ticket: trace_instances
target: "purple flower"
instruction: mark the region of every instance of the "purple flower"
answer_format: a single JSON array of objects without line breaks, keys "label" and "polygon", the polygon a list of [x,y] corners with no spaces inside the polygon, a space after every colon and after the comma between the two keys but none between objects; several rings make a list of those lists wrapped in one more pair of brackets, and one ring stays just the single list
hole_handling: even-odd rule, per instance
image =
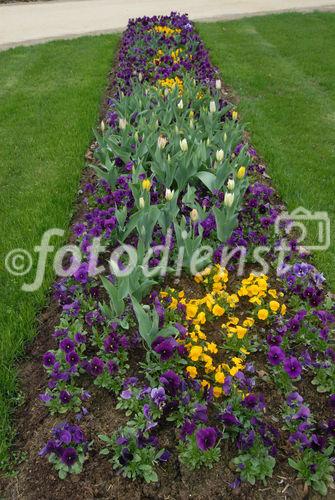
[{"label": "purple flower", "polygon": [[297,358],[292,356],[293,357],[286,358],[284,362],[284,368],[286,372],[289,376],[290,378],[294,379],[299,377],[302,371],[302,368],[300,363]]},{"label": "purple flower", "polygon": [[53,352],[47,351],[43,356],[43,364],[45,367],[49,367],[53,366],[56,360],[56,358]]},{"label": "purple flower", "polygon": [[72,397],[71,393],[70,392],[65,390],[61,390],[59,396],[59,398],[62,404],[67,404],[71,401]]},{"label": "purple flower", "polygon": [[68,353],[74,350],[75,346],[74,342],[69,338],[65,338],[61,340],[59,344],[60,349],[66,353]]},{"label": "purple flower", "polygon": [[203,428],[199,429],[196,433],[196,442],[199,449],[203,451],[206,451],[214,447],[216,443],[217,439],[217,432],[215,428],[211,427],[206,427],[208,428]]},{"label": "purple flower", "polygon": [[72,447],[68,447],[70,448],[66,448],[63,452],[61,459],[63,463],[70,467],[76,463],[78,456],[77,451]]},{"label": "purple flower", "polygon": [[280,364],[285,358],[285,354],[281,348],[275,345],[273,346],[271,346],[268,353],[268,360],[270,363],[271,364],[275,366]]},{"label": "purple flower", "polygon": [[72,351],[66,354],[66,361],[70,366],[74,366],[79,363],[79,358],[78,354],[74,351]]},{"label": "purple flower", "polygon": [[172,370],[168,370],[164,373],[163,373],[159,379],[160,383],[162,384],[166,391],[166,392],[172,396],[175,396],[180,387],[181,384],[181,380],[179,376]]},{"label": "purple flower", "polygon": [[117,362],[113,360],[109,360],[107,363],[107,368],[109,372],[110,375],[113,375],[117,373],[119,369],[118,363]]},{"label": "purple flower", "polygon": [[224,422],[224,424],[228,426],[232,425],[236,425],[237,426],[241,425],[240,421],[237,418],[232,412],[226,411],[224,413],[220,415],[220,419]]},{"label": "purple flower", "polygon": [[71,443],[72,439],[71,432],[67,431],[69,430],[63,429],[65,430],[61,430],[59,434],[59,440],[63,443],[67,445]]},{"label": "purple flower", "polygon": [[92,376],[96,377],[102,374],[104,369],[104,361],[97,357],[93,357],[89,367],[90,373]]},{"label": "purple flower", "polygon": [[123,390],[120,395],[122,399],[129,400],[127,399],[131,399],[132,395],[132,393],[131,389],[125,389],[127,390]]},{"label": "purple flower", "polygon": [[150,396],[153,401],[158,407],[162,407],[164,405],[166,400],[166,396],[165,391],[163,387],[159,387],[157,388],[152,388]]},{"label": "purple flower", "polygon": [[177,348],[178,344],[174,338],[170,337],[166,338],[159,336],[154,340],[152,344],[152,348],[156,353],[160,355],[162,361],[165,361],[169,359],[173,356],[174,350]]}]

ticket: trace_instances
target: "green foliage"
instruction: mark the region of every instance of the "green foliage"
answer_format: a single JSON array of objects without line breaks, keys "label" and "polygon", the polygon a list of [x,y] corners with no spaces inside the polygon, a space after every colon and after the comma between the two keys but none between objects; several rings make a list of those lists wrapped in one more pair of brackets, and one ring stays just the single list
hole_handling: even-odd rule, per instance
[{"label": "green foliage", "polygon": [[275,458],[269,455],[267,448],[257,439],[252,447],[247,450],[246,452],[242,453],[232,460],[235,465],[236,465],[242,480],[248,482],[253,485],[259,480],[266,484],[266,479],[272,476],[273,470],[276,462]]},{"label": "green foliage", "polygon": [[185,441],[181,441],[178,447],[179,456],[179,460],[188,468],[192,470],[197,469],[203,467],[213,468],[214,464],[220,460],[221,452],[220,447],[218,442],[215,446],[205,451],[200,450],[197,445],[194,433],[191,437],[187,437]]},{"label": "green foliage", "polygon": [[289,458],[288,462],[297,472],[299,477],[302,479],[316,491],[324,496],[327,494],[327,485],[334,483],[332,475],[334,471],[334,467],[331,458],[334,448],[333,446],[329,446],[323,453],[309,449],[305,449],[301,456],[297,459]]}]

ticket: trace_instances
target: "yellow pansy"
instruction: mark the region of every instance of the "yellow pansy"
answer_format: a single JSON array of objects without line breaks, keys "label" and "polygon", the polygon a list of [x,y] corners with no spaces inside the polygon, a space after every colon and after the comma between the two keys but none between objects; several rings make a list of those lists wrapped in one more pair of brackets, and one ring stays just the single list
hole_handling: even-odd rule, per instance
[{"label": "yellow pansy", "polygon": [[215,304],[212,310],[212,312],[214,315],[215,316],[219,316],[219,317],[223,315],[225,311],[225,309],[218,304]]},{"label": "yellow pansy", "polygon": [[286,314],[286,311],[287,309],[285,304],[282,304],[281,309],[281,314],[284,315]]},{"label": "yellow pansy", "polygon": [[186,306],[186,319],[191,319],[195,317],[198,311],[198,307],[196,304],[188,303]]},{"label": "yellow pansy", "polygon": [[268,294],[274,298],[277,298],[277,294],[278,295],[276,290],[273,289],[269,289],[268,292]]},{"label": "yellow pansy", "polygon": [[210,383],[208,381],[204,380],[203,381],[202,379],[201,384],[203,388],[210,387]]},{"label": "yellow pansy", "polygon": [[193,366],[187,366],[186,370],[189,375],[191,378],[195,378],[197,375],[197,368]]},{"label": "yellow pansy", "polygon": [[201,355],[203,351],[203,348],[200,346],[193,346],[190,351],[189,356],[192,360],[193,361],[198,361],[198,360]]},{"label": "yellow pansy", "polygon": [[247,328],[242,327],[238,325],[236,328],[236,331],[238,339],[243,339],[247,332]]},{"label": "yellow pansy", "polygon": [[215,386],[213,389],[213,394],[215,398],[219,398],[222,394],[223,391],[221,387]]},{"label": "yellow pansy", "polygon": [[217,345],[213,342],[209,342],[211,343],[207,343],[207,347],[208,351],[214,354],[216,354],[218,351]]},{"label": "yellow pansy", "polygon": [[259,319],[261,320],[265,320],[267,319],[269,314],[267,309],[260,309],[257,314]]},{"label": "yellow pansy", "polygon": [[223,384],[225,380],[225,376],[221,371],[217,371],[215,374],[215,381],[218,383]]},{"label": "yellow pansy", "polygon": [[269,302],[269,306],[272,312],[277,312],[279,310],[280,306],[279,302],[278,302],[274,300],[273,300]]}]

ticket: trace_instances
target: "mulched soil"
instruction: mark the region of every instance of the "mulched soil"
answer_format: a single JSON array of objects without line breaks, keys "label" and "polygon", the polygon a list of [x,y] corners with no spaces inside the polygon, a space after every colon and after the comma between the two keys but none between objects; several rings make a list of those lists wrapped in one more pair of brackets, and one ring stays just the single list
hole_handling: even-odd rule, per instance
[{"label": "mulched soil", "polygon": [[[113,470],[106,458],[99,455],[99,445],[97,437],[83,472],[79,475],[70,477],[61,481],[46,460],[38,456],[38,452],[50,436],[50,429],[54,421],[38,398],[48,382],[41,361],[42,354],[55,346],[51,335],[59,320],[60,307],[50,296],[48,305],[38,318],[38,334],[27,350],[27,356],[17,369],[25,404],[17,408],[13,424],[17,431],[17,439],[12,451],[13,455],[22,454],[26,456],[25,460],[16,467],[15,475],[0,477],[0,498],[36,500],[52,499],[122,499],[126,498],[139,499],[225,499],[235,497],[243,500],[278,499],[304,499],[317,500],[319,496],[305,488],[303,483],[295,478],[294,471],[287,465],[287,441],[283,438],[280,444],[274,476],[266,485],[258,484],[254,487],[244,483],[239,489],[232,490],[229,485],[235,478],[231,461],[236,454],[236,447],[233,443],[224,442],[221,461],[211,469],[189,472],[174,456],[166,466],[158,471],[159,483],[150,485],[137,481],[132,482],[125,479]],[[105,433],[109,435],[125,422],[124,414],[115,408],[115,400],[110,393],[92,385],[88,387],[92,395],[90,402],[92,413],[82,422],[83,428],[93,436]],[[274,387],[267,382],[260,382],[260,390],[264,391],[268,408],[266,412],[270,423],[279,420],[281,398]],[[320,416],[326,411],[323,396],[315,393],[314,389],[306,380],[300,389],[311,404],[312,409]],[[172,450],[177,445],[177,437],[173,424],[167,422],[160,432],[160,445]],[[181,278],[179,282],[172,283],[177,288],[183,289],[191,295],[197,293],[197,285],[186,278]],[[136,372],[138,362],[145,352],[139,348],[130,361],[131,371]],[[266,360],[257,355],[255,362],[259,375],[266,375]],[[83,217],[83,207],[79,190],[77,211],[72,224],[80,222]],[[85,169],[81,186],[95,177],[91,170]],[[110,85],[106,95],[110,95],[113,82],[113,73],[110,73]],[[105,98],[100,115],[103,117],[108,103]],[[86,159],[91,161],[94,143],[86,155]],[[330,493],[327,498],[335,500],[335,495]]]}]

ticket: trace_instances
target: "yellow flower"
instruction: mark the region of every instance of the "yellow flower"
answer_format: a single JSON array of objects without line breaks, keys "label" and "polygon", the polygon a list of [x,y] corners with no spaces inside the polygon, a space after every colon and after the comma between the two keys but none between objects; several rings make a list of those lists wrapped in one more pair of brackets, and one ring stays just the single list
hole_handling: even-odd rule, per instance
[{"label": "yellow flower", "polygon": [[254,324],[254,319],[250,317],[247,317],[243,322],[243,326],[246,327],[252,327]]},{"label": "yellow flower", "polygon": [[235,120],[237,119],[238,115],[237,111],[234,110],[232,113],[232,119]]},{"label": "yellow flower", "polygon": [[149,191],[151,187],[151,181],[148,179],[144,179],[142,182],[142,186],[145,190]]},{"label": "yellow flower", "polygon": [[223,391],[221,387],[215,386],[213,389],[213,394],[215,398],[219,398],[222,394]]},{"label": "yellow flower", "polygon": [[221,371],[217,371],[215,375],[215,381],[220,384],[223,384],[225,380],[225,376]]},{"label": "yellow flower", "polygon": [[251,353],[248,351],[243,347],[241,347],[240,350],[241,353],[247,355]]},{"label": "yellow flower", "polygon": [[277,298],[277,291],[273,289],[269,289],[268,292],[268,294],[274,298]]},{"label": "yellow flower", "polygon": [[209,352],[216,354],[218,352],[217,345],[213,342],[209,342],[211,343],[207,343],[207,348]]},{"label": "yellow flower", "polygon": [[260,309],[257,314],[259,319],[261,320],[265,320],[267,319],[269,314],[268,311],[269,310],[264,309]]},{"label": "yellow flower", "polygon": [[232,367],[229,371],[229,372],[231,376],[235,376],[238,371],[239,371],[239,367],[236,366]]},{"label": "yellow flower", "polygon": [[236,328],[236,331],[238,339],[243,339],[247,332],[247,328],[242,327],[238,325]]},{"label": "yellow flower", "polygon": [[219,316],[219,317],[223,315],[225,311],[220,305],[216,304],[215,304],[212,310],[212,312],[214,315],[215,316]]},{"label": "yellow flower", "polygon": [[198,309],[198,307],[196,304],[188,303],[186,307],[186,319],[191,319],[195,317],[197,313]]},{"label": "yellow flower", "polygon": [[202,379],[201,384],[203,388],[208,387],[210,387],[210,385],[208,381],[204,380],[203,381]]},{"label": "yellow flower", "polygon": [[176,298],[172,297],[171,298],[171,302],[168,307],[169,309],[174,310],[177,308],[178,304],[178,302]]},{"label": "yellow flower", "polygon": [[199,322],[201,324],[205,324],[206,322],[206,316],[204,312],[200,312],[197,316],[196,320],[193,320]]},{"label": "yellow flower", "polygon": [[223,288],[223,287],[222,283],[218,282],[215,282],[213,285],[212,290],[215,292],[220,292]]},{"label": "yellow flower", "polygon": [[282,304],[281,309],[281,314],[284,315],[286,314],[286,311],[287,309],[285,304]]},{"label": "yellow flower", "polygon": [[265,278],[264,277],[259,279],[258,280],[258,285],[260,289],[265,291],[266,289],[267,291],[267,283]]},{"label": "yellow flower", "polygon": [[269,305],[272,312],[276,312],[278,311],[280,306],[279,302],[278,302],[274,300],[273,300],[269,302]]},{"label": "yellow flower", "polygon": [[240,179],[244,178],[246,172],[246,168],[243,166],[241,166],[238,170],[236,175],[237,179],[242,180]]},{"label": "yellow flower", "polygon": [[197,375],[197,368],[193,366],[187,366],[186,370],[189,375],[191,378],[195,378]]},{"label": "yellow flower", "polygon": [[203,350],[201,346],[193,346],[190,351],[189,356],[190,359],[192,359],[192,361],[198,361],[200,356],[201,356]]}]

